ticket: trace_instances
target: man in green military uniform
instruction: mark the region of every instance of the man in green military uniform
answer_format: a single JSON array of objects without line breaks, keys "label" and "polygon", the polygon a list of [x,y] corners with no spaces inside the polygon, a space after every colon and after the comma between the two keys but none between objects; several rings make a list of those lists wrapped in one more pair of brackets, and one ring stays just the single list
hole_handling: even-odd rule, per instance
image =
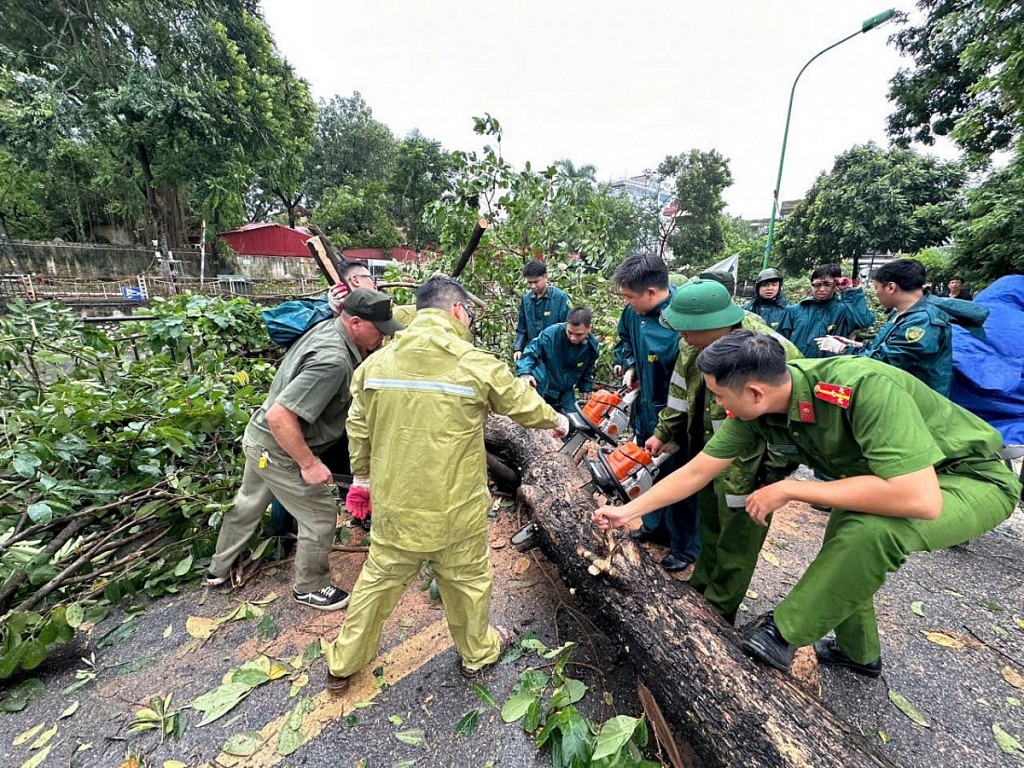
[{"label": "man in green military uniform", "polygon": [[[697,491],[751,450],[766,446],[771,453],[808,464],[837,480],[813,483],[787,479],[758,489],[748,496],[746,511],[761,525],[773,511],[793,500],[833,506],[821,550],[789,595],[746,630],[743,649],[759,660],[786,671],[797,647],[813,643],[820,664],[842,666],[867,676],[879,676],[883,664],[872,596],[911,553],[949,547],[990,530],[1011,515],[1021,490],[1019,482],[995,455],[1002,445],[999,432],[905,372],[875,360],[860,358],[786,361],[781,345],[771,338],[740,329],[719,340],[703,351],[697,361],[708,388],[733,415],[689,464],[628,505],[598,508],[594,517],[600,527],[620,526],[650,510]],[[820,640],[832,629],[836,638]]]},{"label": "man in green military uniform", "polygon": [[796,304],[789,304],[776,329],[780,333],[794,343],[805,357],[816,358],[826,356],[818,348],[815,339],[829,334],[843,336],[848,336],[858,329],[872,326],[876,320],[874,314],[867,306],[863,290],[848,278],[843,278],[840,267],[834,263],[817,267],[811,274],[811,294]]},{"label": "man in green military uniform", "polygon": [[913,259],[896,259],[883,265],[875,271],[873,278],[876,295],[881,305],[891,312],[887,321],[869,343],[863,343],[832,335],[816,339],[819,349],[830,354],[856,354],[880,360],[907,371],[941,394],[948,397],[952,380],[952,323],[960,324],[979,338],[986,337],[982,326],[989,313],[988,308],[978,304],[926,295],[923,288],[927,271],[922,263]]},{"label": "man in green military uniform", "polygon": [[464,675],[472,677],[499,658],[502,638],[489,624],[491,581],[487,527],[491,499],[487,487],[483,428],[489,411],[499,412],[528,427],[556,428],[556,437],[568,432],[568,419],[548,406],[531,387],[514,377],[503,362],[462,339],[459,330],[472,324],[469,296],[458,282],[447,278],[432,278],[417,291],[417,314],[407,329],[360,367],[352,383],[353,401],[347,425],[354,482],[346,505],[371,504],[374,517],[369,554],[354,588],[349,612],[337,639],[326,647],[329,693],[340,694],[348,689],[349,679],[377,654],[382,626],[425,559],[431,563]]},{"label": "man in green military uniform", "polygon": [[[774,332],[755,315],[740,308],[721,284],[710,280],[695,280],[679,288],[661,315],[661,324],[680,333],[679,351],[669,388],[667,406],[660,411],[658,425],[644,446],[657,457],[667,442],[673,441],[682,447],[686,456],[695,456],[726,421],[727,413],[707,391],[697,365],[698,353],[718,339],[741,327],[758,333],[772,335],[784,346],[788,360],[802,357],[795,346]],[[789,462],[779,461],[759,451],[738,459],[710,485],[698,494],[698,519],[701,547],[690,582],[727,621],[732,622],[748,588],[768,528],[752,522],[745,509],[747,496],[760,482],[779,480],[795,468]]]},{"label": "man in green military uniform", "polygon": [[296,519],[298,528],[293,596],[300,603],[321,610],[339,610],[348,603],[348,593],[331,584],[328,557],[333,544],[338,507],[327,485],[333,483],[332,473],[319,457],[343,436],[351,397],[348,387],[357,365],[381,344],[382,338],[403,329],[393,318],[390,298],[364,287],[350,294],[338,319],[318,324],[291,345],[280,364],[265,401],[249,420],[242,442],[246,459],[242,482],[232,507],[224,515],[215,551],[205,580],[212,587],[227,582],[232,565],[252,535],[273,498],[278,499]]},{"label": "man in green military uniform", "polygon": [[592,314],[590,308],[578,307],[570,310],[567,321],[548,327],[535,339],[528,344],[524,353],[517,363],[517,375],[536,389],[549,404],[563,412],[573,409],[577,401],[575,390],[579,390],[582,400],[587,400],[593,389],[595,365],[599,355],[599,344],[592,332]]}]

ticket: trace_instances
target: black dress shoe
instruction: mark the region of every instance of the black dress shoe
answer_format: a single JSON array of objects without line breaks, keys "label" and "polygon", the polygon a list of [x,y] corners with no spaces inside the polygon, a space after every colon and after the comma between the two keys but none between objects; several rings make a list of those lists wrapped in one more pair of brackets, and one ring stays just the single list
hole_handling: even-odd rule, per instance
[{"label": "black dress shoe", "polygon": [[794,656],[796,648],[787,642],[776,627],[772,612],[763,616],[744,629],[744,639],[741,647],[745,653],[784,672],[788,672]]},{"label": "black dress shoe", "polygon": [[695,561],[686,557],[678,557],[670,554],[661,560],[660,564],[663,569],[669,572],[675,572],[682,571],[689,567]]},{"label": "black dress shoe", "polygon": [[630,532],[630,538],[637,542],[653,542],[655,539],[655,532],[643,527],[637,529]]},{"label": "black dress shoe", "polygon": [[855,661],[841,652],[835,638],[825,638],[816,642],[813,647],[819,663],[823,665],[844,667],[858,674],[873,678],[879,677],[882,670],[882,663],[880,658],[872,663],[863,664]]},{"label": "black dress shoe", "polygon": [[364,531],[370,532],[371,528],[371,517],[372,516],[368,515],[359,522]]}]

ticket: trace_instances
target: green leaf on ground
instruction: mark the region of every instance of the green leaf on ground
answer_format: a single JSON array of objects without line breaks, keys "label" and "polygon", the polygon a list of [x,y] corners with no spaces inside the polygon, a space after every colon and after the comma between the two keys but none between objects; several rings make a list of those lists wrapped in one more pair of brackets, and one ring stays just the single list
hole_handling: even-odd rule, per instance
[{"label": "green leaf on ground", "polygon": [[503,721],[507,723],[515,722],[524,716],[532,703],[536,700],[540,700],[538,696],[528,693],[518,693],[510,697],[501,709],[501,716]]},{"label": "green leaf on ground", "polygon": [[198,726],[202,727],[218,719],[235,707],[252,691],[253,687],[245,683],[231,682],[220,686],[212,691],[201,696],[191,703],[191,707],[202,712],[204,716]]},{"label": "green leaf on ground", "polygon": [[12,743],[15,746],[19,746],[34,738],[43,728],[46,723],[42,722],[37,725],[30,728],[17,735],[14,739]]},{"label": "green leaf on ground", "polygon": [[247,731],[230,736],[225,742],[221,750],[227,754],[237,756],[247,756],[251,755],[258,749],[262,742],[262,737],[259,731]]},{"label": "green leaf on ground", "polygon": [[193,558],[191,554],[189,554],[175,565],[173,570],[173,574],[178,577],[185,576],[191,569],[193,562]]},{"label": "green leaf on ground", "polygon": [[923,601],[914,601],[911,605],[911,610],[917,615],[921,617],[925,616],[923,609]]},{"label": "green leaf on ground", "polygon": [[305,735],[301,730],[286,727],[280,731],[277,743],[277,752],[283,756],[287,756],[295,752],[307,740]]},{"label": "green leaf on ground", "polygon": [[415,746],[423,743],[425,739],[425,733],[423,729],[410,729],[408,730],[395,733],[395,738],[404,743]]},{"label": "green leaf on ground", "polygon": [[595,762],[603,758],[615,755],[627,744],[640,722],[640,719],[621,715],[610,719],[602,725],[597,737],[595,749],[591,760]]},{"label": "green leaf on ground", "polygon": [[1015,738],[1008,733],[1000,726],[994,723],[992,726],[992,731],[997,744],[1004,753],[1011,755],[1015,755],[1022,750],[1022,744]]},{"label": "green leaf on ground", "polygon": [[397,715],[391,715],[387,718],[391,724],[396,726],[400,726],[404,723],[403,718]]},{"label": "green leaf on ground", "polygon": [[456,735],[468,735],[477,727],[481,710],[478,708],[474,708],[463,716],[457,724],[454,731]]},{"label": "green leaf on ground", "polygon": [[776,567],[780,566],[780,561],[778,557],[773,553],[765,550],[761,552],[761,557],[767,562]]},{"label": "green leaf on ground", "polygon": [[67,707],[62,711],[58,717],[58,719],[61,719],[72,716],[78,710],[80,701],[76,700]]},{"label": "green leaf on ground", "polygon": [[45,748],[31,757],[22,764],[21,768],[36,768],[42,764],[47,757],[53,745],[47,745]]},{"label": "green leaf on ground", "polygon": [[923,714],[905,697],[901,694],[891,689],[888,695],[893,704],[917,725],[930,728],[930,724]]},{"label": "green leaf on ground", "polygon": [[473,690],[477,697],[484,703],[491,707],[497,708],[496,702],[487,688],[482,683],[478,683],[473,686]]}]

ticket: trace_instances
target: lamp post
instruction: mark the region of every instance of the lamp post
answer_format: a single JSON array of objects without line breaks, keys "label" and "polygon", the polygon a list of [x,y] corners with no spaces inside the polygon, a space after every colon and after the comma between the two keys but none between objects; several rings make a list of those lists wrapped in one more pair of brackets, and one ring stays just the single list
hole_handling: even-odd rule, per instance
[{"label": "lamp post", "polygon": [[805,63],[794,80],[790,95],[784,132],[777,179],[773,195],[773,203],[764,253],[762,269],[767,268],[773,241],[775,224],[779,208],[779,194],[788,137],[788,133],[796,85],[804,72],[810,64],[825,53],[860,34],[865,33],[881,26],[893,18],[898,12],[894,9],[888,9],[865,20],[860,30],[845,37],[820,51]]}]

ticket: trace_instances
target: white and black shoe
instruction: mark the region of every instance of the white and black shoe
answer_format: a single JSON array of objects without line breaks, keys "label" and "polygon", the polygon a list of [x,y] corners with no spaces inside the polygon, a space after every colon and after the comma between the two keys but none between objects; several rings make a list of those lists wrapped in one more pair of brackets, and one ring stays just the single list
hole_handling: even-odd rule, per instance
[{"label": "white and black shoe", "polygon": [[321,589],[306,593],[301,593],[293,587],[293,597],[299,603],[318,610],[328,611],[341,610],[348,605],[350,598],[349,593],[331,584]]},{"label": "white and black shoe", "polygon": [[211,571],[207,571],[205,578],[205,582],[206,586],[211,587],[219,586],[229,581],[230,575],[218,576]]}]

